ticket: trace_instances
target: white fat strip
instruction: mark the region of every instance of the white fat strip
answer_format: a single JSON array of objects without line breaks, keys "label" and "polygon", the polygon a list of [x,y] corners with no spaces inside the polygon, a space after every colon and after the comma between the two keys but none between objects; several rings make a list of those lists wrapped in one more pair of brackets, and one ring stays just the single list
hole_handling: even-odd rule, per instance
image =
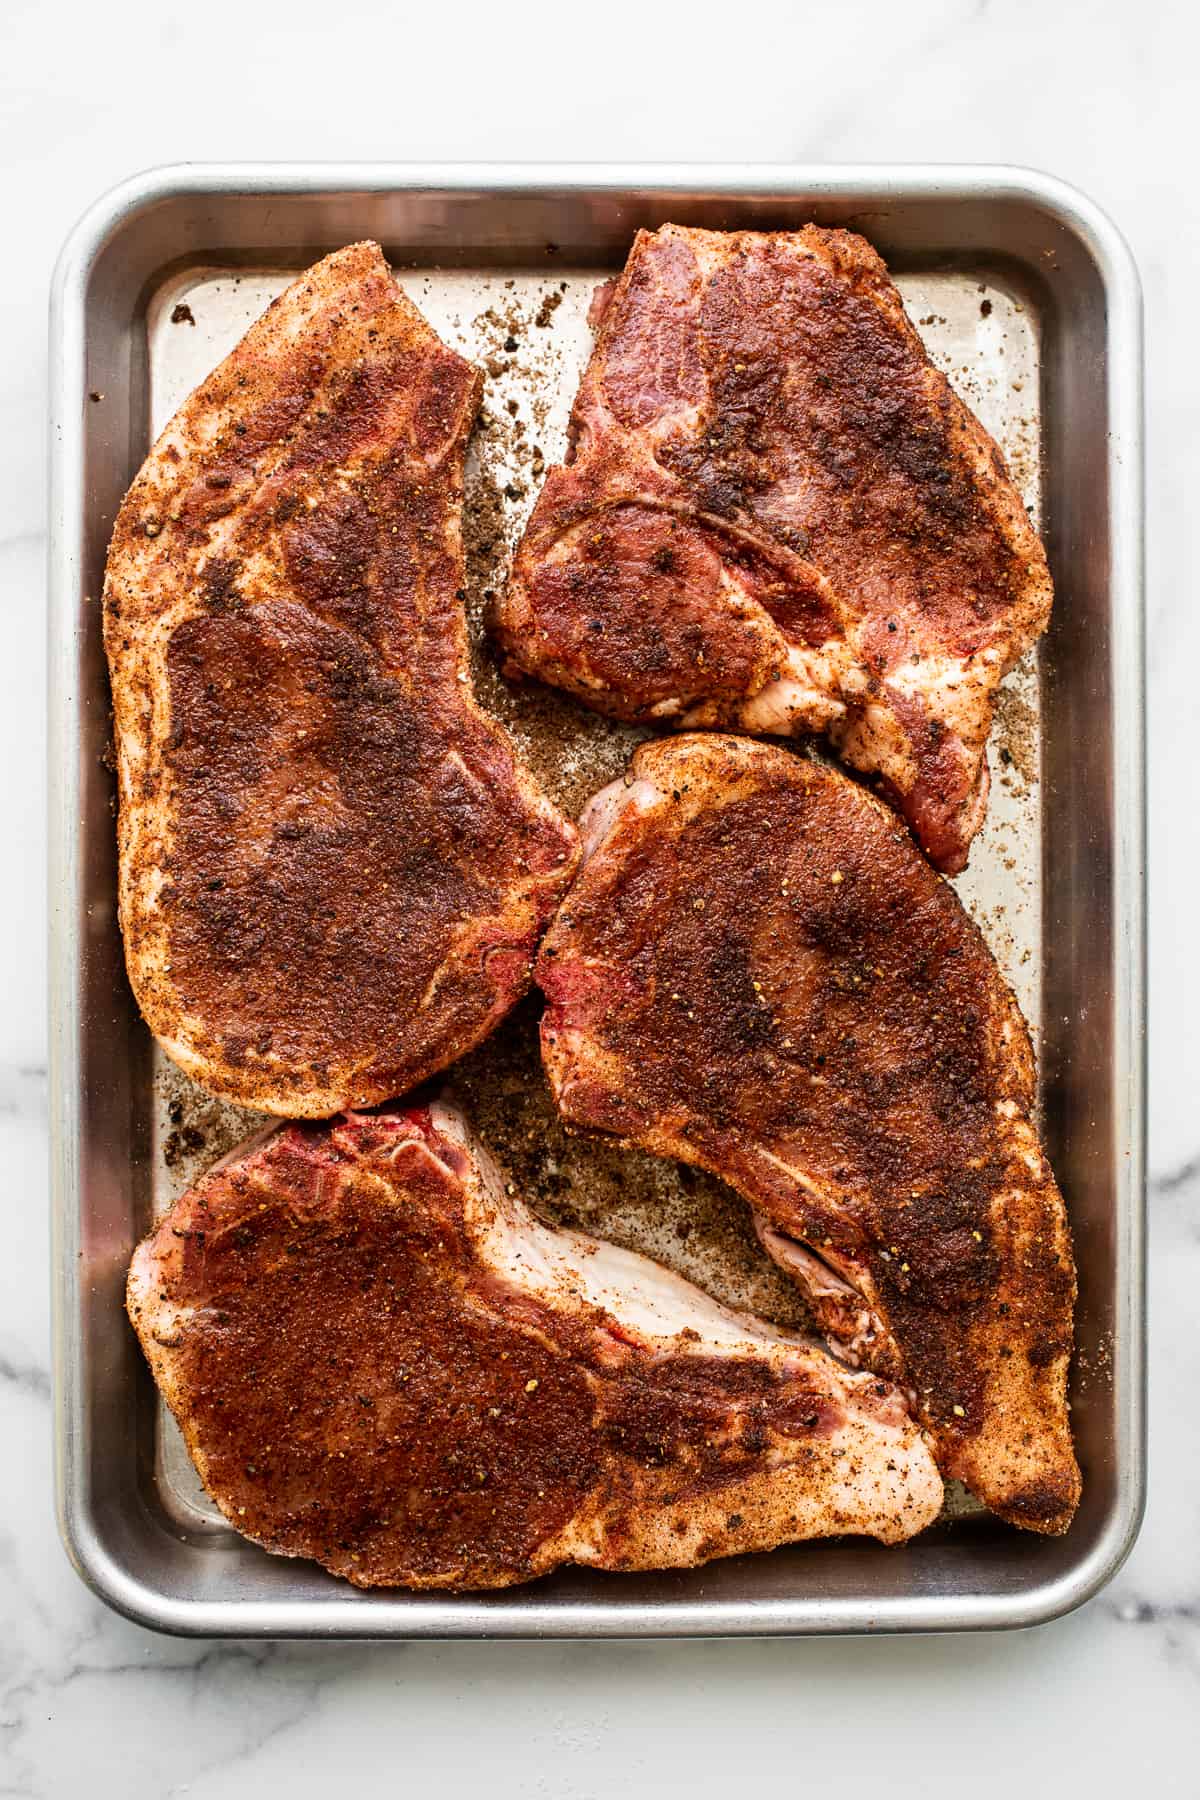
[{"label": "white fat strip", "polygon": [[798,1283],[804,1293],[814,1304],[824,1299],[833,1300],[847,1317],[854,1316],[855,1328],[849,1336],[836,1335],[837,1352],[856,1367],[878,1336],[878,1323],[871,1309],[856,1287],[842,1278],[819,1256],[798,1240],[774,1228],[763,1216],[756,1213],[754,1219],[756,1233],[764,1250],[781,1269]]},{"label": "white fat strip", "polygon": [[786,735],[799,731],[825,731],[845,716],[845,707],[836,697],[838,678],[832,654],[805,651],[793,645],[789,650],[780,674],[739,705],[739,722],[746,730]]},{"label": "white fat strip", "polygon": [[139,1244],[131,1261],[127,1281],[127,1296],[131,1307],[144,1315],[150,1323],[151,1334],[158,1343],[168,1348],[175,1347],[184,1328],[194,1316],[195,1309],[189,1306],[180,1307],[167,1298],[161,1283],[161,1259],[152,1236]]},{"label": "white fat strip", "polygon": [[478,1145],[469,1141],[461,1114],[437,1101],[430,1109],[435,1129],[464,1150],[474,1164],[479,1186],[481,1234],[476,1238],[476,1251],[497,1276],[520,1288],[561,1305],[563,1295],[572,1295],[584,1306],[600,1308],[651,1345],[658,1344],[676,1354],[755,1354],[802,1349],[809,1355],[822,1352],[811,1340],[775,1329],[764,1322],[726,1308],[677,1275],[645,1257],[576,1232],[542,1226],[517,1197],[508,1195],[500,1171]]},{"label": "white fat strip", "polygon": [[639,811],[647,810],[661,798],[660,790],[650,780],[638,779],[628,783],[624,777],[619,777],[592,796],[585,806],[578,821],[584,862],[592,856],[614,827],[620,814],[629,806]]},{"label": "white fat strip", "polygon": [[968,745],[977,742],[985,734],[990,721],[988,697],[1004,673],[1004,657],[999,647],[991,646],[979,650],[967,664],[959,658],[922,649],[920,663],[902,663],[887,673],[887,686],[917,702],[929,716],[938,719]]}]

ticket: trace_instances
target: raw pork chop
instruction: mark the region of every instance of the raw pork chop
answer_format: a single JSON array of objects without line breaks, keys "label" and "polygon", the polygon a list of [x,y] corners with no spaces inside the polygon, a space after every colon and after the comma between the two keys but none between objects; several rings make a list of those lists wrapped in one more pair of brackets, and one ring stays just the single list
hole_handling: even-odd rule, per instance
[{"label": "raw pork chop", "polygon": [[237,1153],[186,1194],[133,1256],[128,1308],[163,1395],[179,1420],[202,1480],[233,1526],[272,1551],[310,1557],[360,1586],[488,1588],[524,1581],[569,1561],[610,1569],[677,1567],[827,1533],[866,1533],[894,1543],[925,1527],[939,1512],[942,1483],[895,1387],[844,1367],[819,1346],[728,1310],[644,1257],[536,1222],[450,1109],[437,1104],[282,1129]]},{"label": "raw pork chop", "polygon": [[122,505],[110,550],[104,600],[120,789],[120,908],[130,980],[145,1018],[169,1055],[217,1094],[272,1112],[311,1117],[401,1093],[479,1041],[527,987],[533,947],[577,857],[575,834],[516,763],[506,737],[475,708],[467,676],[459,515],[464,447],[479,399],[479,375],[442,343],[392,281],[377,245],[361,243],[330,256],[293,284],[183,406],[153,449]]},{"label": "raw pork chop", "polygon": [[550,1000],[543,1022],[543,1060],[566,1118],[712,1170],[735,1186],[755,1208],[764,1246],[805,1285],[821,1327],[844,1355],[901,1383],[935,1440],[940,1466],[1010,1522],[1047,1533],[1067,1528],[1080,1491],[1065,1400],[1076,1284],[1065,1208],[1033,1126],[1034,1062],[1026,1027],[977,930],[887,807],[842,774],[778,747],[712,734],[651,743],[636,751],[627,778],[600,793],[583,818],[586,864],[544,942],[535,976]]},{"label": "raw pork chop", "polygon": [[860,236],[808,226],[798,233],[722,233],[669,226],[639,236],[603,313],[596,345],[574,406],[569,461],[547,477],[493,624],[511,673],[525,671],[566,688],[593,707],[623,718],[693,726],[737,725],[755,733],[826,733],[846,762],[878,776],[939,868],[960,870],[987,807],[986,744],[999,680],[1046,625],[1053,592],[1043,551],[995,444],[929,361],[879,257]]}]

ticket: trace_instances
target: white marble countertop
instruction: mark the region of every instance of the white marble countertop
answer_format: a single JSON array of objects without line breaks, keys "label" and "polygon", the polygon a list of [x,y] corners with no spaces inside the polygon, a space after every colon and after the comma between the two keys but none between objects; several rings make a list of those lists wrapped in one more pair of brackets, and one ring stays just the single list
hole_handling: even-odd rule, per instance
[{"label": "white marble countertop", "polygon": [[[757,0],[717,12],[637,5],[425,8],[294,0],[285,8],[218,0],[193,8],[129,0],[115,7],[8,0],[0,73],[0,150],[9,254],[0,300],[6,354],[0,366],[0,579],[10,646],[0,665],[0,736],[9,783],[0,1030],[0,1149],[12,1242],[0,1263],[0,1406],[5,1456],[0,1511],[0,1795],[323,1795],[332,1781],[416,1793],[573,1796],[719,1793],[764,1776],[785,1792],[885,1781],[893,1794],[1051,1792],[1194,1794],[1200,1670],[1200,1343],[1193,1326],[1200,1261],[1200,1127],[1195,1026],[1200,987],[1192,924],[1200,865],[1187,734],[1200,627],[1190,588],[1200,573],[1200,365],[1187,337],[1200,261],[1194,206],[1200,36],[1185,7],[1029,0],[849,0],[821,9]],[[1131,240],[1146,286],[1150,414],[1148,486],[1152,976],[1151,1499],[1142,1539],[1114,1586],[1075,1616],[1033,1632],[1000,1637],[676,1645],[254,1646],[161,1640],[112,1616],[80,1585],[57,1543],[51,1507],[47,1281],[44,951],[43,641],[45,297],[53,256],[74,218],[104,187],[153,162],[250,157],[1010,161],[1038,166],[1077,183],[1112,212]]]}]

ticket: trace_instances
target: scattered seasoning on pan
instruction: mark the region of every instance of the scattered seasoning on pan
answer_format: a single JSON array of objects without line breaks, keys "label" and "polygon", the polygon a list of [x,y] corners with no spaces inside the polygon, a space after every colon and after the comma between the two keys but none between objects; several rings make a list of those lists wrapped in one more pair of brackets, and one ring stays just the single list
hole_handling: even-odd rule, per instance
[{"label": "scattered seasoning on pan", "polygon": [[549,327],[553,314],[561,304],[565,283],[558,289],[551,289],[544,295],[534,321],[536,327],[544,329]]},{"label": "scattered seasoning on pan", "polygon": [[[574,391],[574,368],[567,369],[560,332],[533,329],[544,308],[552,325],[567,317],[560,308],[567,286],[522,293],[498,282],[487,289],[489,303],[470,320],[460,347],[493,376],[493,386],[471,442],[464,483],[463,541],[466,558],[465,604],[474,690],[480,705],[510,731],[520,755],[552,797],[565,811],[576,815],[590,794],[623,771],[633,747],[650,732],[587,711],[567,696],[536,683],[506,681],[486,640],[485,615],[507,581],[510,556],[551,462],[561,456],[562,444],[551,435],[551,408],[546,395],[566,384]],[[505,351],[511,340],[519,353]]]},{"label": "scattered seasoning on pan", "polygon": [[456,1066],[450,1083],[453,1098],[469,1115],[477,1132],[535,1213],[549,1223],[575,1227],[650,1256],[724,1301],[787,1327],[806,1329],[812,1318],[798,1286],[761,1253],[746,1204],[720,1181],[703,1172],[571,1132],[554,1107],[542,1070],[538,1030],[541,1002],[532,995],[504,1021],[490,1040]]},{"label": "scattered seasoning on pan", "polygon": [[995,713],[994,730],[997,752],[1006,772],[1025,786],[1032,786],[1037,780],[1039,726],[1035,710],[1011,683],[999,689]]}]

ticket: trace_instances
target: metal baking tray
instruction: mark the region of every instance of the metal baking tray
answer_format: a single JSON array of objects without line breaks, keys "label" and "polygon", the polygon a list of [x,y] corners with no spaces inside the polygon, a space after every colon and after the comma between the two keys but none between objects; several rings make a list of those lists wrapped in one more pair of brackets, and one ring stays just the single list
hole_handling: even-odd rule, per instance
[{"label": "metal baking tray", "polygon": [[[80,1573],[107,1602],[146,1625],[184,1633],[331,1637],[741,1635],[998,1627],[1031,1624],[1076,1607],[1114,1574],[1136,1537],[1144,1496],[1144,865],[1140,297],[1135,269],[1118,232],[1085,197],[1047,176],[1005,168],[229,166],[165,169],[136,178],[97,203],[66,243],[55,278],[51,319],[50,779],[51,1084],[58,1508],[63,1539]],[[623,762],[631,736],[540,690],[508,690],[478,640],[477,611],[564,437],[566,414],[589,343],[583,315],[596,281],[621,266],[637,226],[794,227],[810,219],[860,230],[884,253],[932,354],[998,438],[1047,542],[1058,595],[1048,638],[1009,680],[993,745],[993,811],[960,888],[1018,993],[1039,1049],[1044,1133],[1071,1211],[1081,1283],[1072,1410],[1085,1481],[1082,1508],[1068,1536],[1051,1542],[1012,1531],[960,1498],[936,1528],[898,1551],[850,1540],[798,1546],[682,1572],[619,1577],[575,1569],[506,1593],[472,1596],[356,1592],[311,1565],[270,1557],[231,1533],[201,1492],[124,1319],[122,1283],[132,1244],[178,1189],[256,1120],[203,1097],[154,1052],[126,986],[116,917],[109,704],[97,606],[110,523],[153,434],[294,271],[342,243],[373,236],[435,327],[486,368],[485,418],[469,458],[466,532],[477,689],[569,810]],[[452,1077],[486,1133],[547,1212],[648,1250],[726,1298],[787,1319],[797,1297],[752,1249],[740,1205],[714,1182],[563,1136],[538,1086],[531,1005]]]}]

